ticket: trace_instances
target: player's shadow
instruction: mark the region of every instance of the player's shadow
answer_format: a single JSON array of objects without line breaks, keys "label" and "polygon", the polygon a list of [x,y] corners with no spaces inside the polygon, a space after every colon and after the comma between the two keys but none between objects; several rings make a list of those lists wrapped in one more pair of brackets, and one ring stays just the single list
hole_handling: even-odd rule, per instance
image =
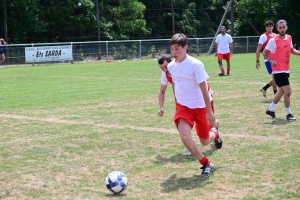
[{"label": "player's shadow", "polygon": [[[173,163],[191,162],[193,162],[195,161],[195,157],[192,155],[188,155],[188,156],[180,154],[177,154],[170,157],[166,157],[160,156],[161,155],[156,156],[156,159],[155,164],[160,164]],[[206,156],[210,156],[213,152],[217,150],[215,146],[213,145],[211,145],[211,148],[203,152],[202,153]]]},{"label": "player's shadow", "polygon": [[280,126],[290,124],[296,121],[294,120],[289,120],[278,118],[274,119],[271,119],[272,121],[264,124],[275,125],[276,125]]},{"label": "player's shadow", "polygon": [[180,189],[181,190],[191,190],[195,188],[202,188],[213,183],[208,179],[210,178],[203,179],[196,176],[188,178],[180,178],[175,174],[172,175],[172,176],[162,183],[161,182],[162,191],[166,193],[168,193],[176,191]]}]

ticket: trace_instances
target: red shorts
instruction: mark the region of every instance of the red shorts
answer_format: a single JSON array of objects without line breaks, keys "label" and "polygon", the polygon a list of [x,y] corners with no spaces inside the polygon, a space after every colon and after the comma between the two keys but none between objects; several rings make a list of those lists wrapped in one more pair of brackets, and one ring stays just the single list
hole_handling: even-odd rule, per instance
[{"label": "red shorts", "polygon": [[191,109],[178,103],[176,103],[176,112],[174,117],[174,121],[177,127],[178,127],[178,125],[179,119],[183,119],[187,121],[191,126],[192,127],[195,125],[196,132],[199,138],[205,139],[209,138],[209,132],[211,128],[207,121],[206,115],[207,113],[206,108],[199,108]]},{"label": "red shorts", "polygon": [[217,56],[219,60],[224,60],[229,61],[231,56],[230,52],[226,54],[219,54],[218,52]]}]

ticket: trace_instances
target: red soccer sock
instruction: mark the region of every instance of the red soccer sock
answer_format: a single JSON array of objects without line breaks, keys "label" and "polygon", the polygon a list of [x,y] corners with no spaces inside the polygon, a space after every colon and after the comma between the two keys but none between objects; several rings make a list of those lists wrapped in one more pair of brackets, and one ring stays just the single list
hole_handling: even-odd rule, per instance
[{"label": "red soccer sock", "polygon": [[230,68],[227,68],[227,73],[230,73]]},{"label": "red soccer sock", "polygon": [[219,136],[218,132],[214,130],[216,128],[211,128],[213,129],[209,130],[215,134],[215,136],[214,140],[216,140],[220,137]]},{"label": "red soccer sock", "polygon": [[210,162],[206,156],[205,156],[200,160],[199,161],[201,165],[206,165],[206,166],[210,165]]},{"label": "red soccer sock", "polygon": [[224,68],[222,68],[221,71],[223,73],[225,73]]}]

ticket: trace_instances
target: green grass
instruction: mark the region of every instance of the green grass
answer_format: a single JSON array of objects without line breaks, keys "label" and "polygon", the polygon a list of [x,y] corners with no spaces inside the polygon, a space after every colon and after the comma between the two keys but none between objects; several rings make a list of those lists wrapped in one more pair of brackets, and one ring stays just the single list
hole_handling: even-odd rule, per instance
[{"label": "green grass", "polygon": [[[225,144],[220,151],[209,145],[204,147],[199,145],[201,149],[218,168],[208,180],[200,180],[193,175],[201,173],[198,161],[192,156],[182,156],[184,148],[173,122],[174,102],[171,86],[167,91],[164,117],[157,116],[158,106],[157,96],[160,85],[160,71],[155,60],[130,61],[106,63],[89,63],[59,64],[19,67],[8,67],[0,70],[1,99],[0,104],[0,199],[158,199],[240,199],[249,200],[272,199],[300,199],[299,149],[300,85],[300,57],[291,55],[291,75],[290,80],[293,91],[291,98],[291,109],[297,120],[291,123],[285,120],[285,108],[281,101],[276,108],[277,119],[272,119],[264,113],[273,99],[271,88],[267,92],[267,99],[263,98],[258,89],[269,81],[270,77],[263,65],[259,71],[255,67],[255,54],[237,54],[232,57],[231,76],[220,77],[216,58],[212,56],[204,56],[198,57],[205,65],[206,70],[210,76],[209,82],[214,92],[214,97],[216,116],[220,122],[220,131]],[[128,188],[121,195],[113,196],[105,187],[105,179],[108,173],[115,170],[120,170],[128,176],[129,182]],[[193,138],[200,144],[198,140],[193,131]]]}]

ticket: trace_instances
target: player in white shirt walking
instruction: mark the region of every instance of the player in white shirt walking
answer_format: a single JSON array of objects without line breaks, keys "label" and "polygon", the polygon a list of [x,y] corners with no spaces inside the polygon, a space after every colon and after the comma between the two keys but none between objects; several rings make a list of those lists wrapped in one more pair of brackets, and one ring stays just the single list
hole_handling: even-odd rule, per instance
[{"label": "player in white shirt walking", "polygon": [[[260,67],[260,60],[259,62],[261,52],[264,50],[269,40],[275,36],[276,35],[273,31],[274,26],[274,22],[270,20],[269,20],[267,21],[266,21],[264,25],[265,25],[266,32],[260,36],[256,52],[256,68],[259,69]],[[264,97],[266,98],[266,92],[269,87],[272,86],[274,94],[275,95],[277,91],[277,86],[274,80],[274,76],[272,73],[272,67],[270,62],[265,58],[264,57],[264,62],[267,70],[269,74],[271,74],[272,77],[270,81],[263,87],[262,87],[259,89]]]},{"label": "player in white shirt walking", "polygon": [[218,35],[217,36],[215,41],[216,45],[216,52],[215,57],[216,55],[218,59],[218,63],[221,70],[221,74],[220,72],[219,76],[224,76],[225,74],[224,68],[223,67],[222,60],[226,60],[227,64],[227,75],[230,75],[230,59],[233,55],[233,41],[232,37],[228,34],[226,32],[226,28],[225,26],[221,26],[220,31],[221,33]]}]

